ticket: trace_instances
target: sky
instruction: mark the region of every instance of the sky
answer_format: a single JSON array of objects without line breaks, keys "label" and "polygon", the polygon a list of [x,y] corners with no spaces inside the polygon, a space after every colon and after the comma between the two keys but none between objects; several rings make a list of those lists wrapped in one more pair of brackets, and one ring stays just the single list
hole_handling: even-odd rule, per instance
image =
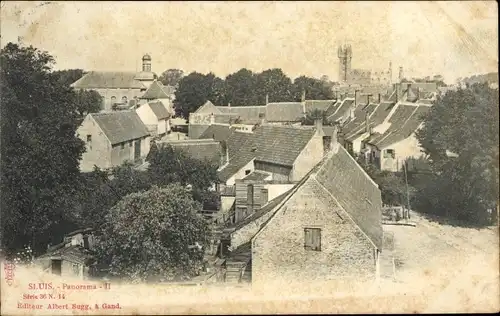
[{"label": "sky", "polygon": [[141,56],[148,52],[152,58],[152,69],[158,74],[169,68],[183,69],[186,74],[192,71],[206,73],[211,72],[223,77],[244,67],[256,72],[271,68],[280,68],[292,78],[302,75],[317,77],[328,75],[332,81],[338,78],[338,64],[337,49],[339,44],[351,44],[353,52],[352,68],[384,70],[393,64],[393,80],[402,66],[406,78],[442,74],[448,83],[455,82],[455,78],[498,71],[498,12],[496,2],[448,1],[444,3],[438,2],[240,2],[207,1],[199,2],[1,2],[0,43],[3,48],[9,41],[17,42],[20,36],[23,43],[49,52],[56,60],[56,69],[80,68],[87,70],[116,71],[140,71]]}]

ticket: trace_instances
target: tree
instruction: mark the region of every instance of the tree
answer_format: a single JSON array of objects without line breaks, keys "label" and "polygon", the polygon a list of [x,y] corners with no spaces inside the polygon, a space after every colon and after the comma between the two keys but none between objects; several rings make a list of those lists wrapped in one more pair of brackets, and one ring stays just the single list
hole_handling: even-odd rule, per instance
[{"label": "tree", "polygon": [[[437,101],[425,118],[425,126],[416,134],[424,151],[429,157],[432,170],[435,174],[435,180],[440,186],[433,185],[422,190],[419,196],[421,204],[431,205],[431,210],[436,213],[475,223],[483,221],[486,215],[486,210],[495,207],[498,197],[498,161],[499,157],[498,142],[499,117],[498,110],[499,102],[497,89],[492,89],[486,84],[477,84],[467,88],[449,92]],[[428,199],[431,190],[438,194],[433,200]],[[455,157],[451,157],[447,152],[455,153]]]},{"label": "tree", "polygon": [[148,170],[149,175],[152,183],[159,186],[164,186],[174,182],[179,183],[184,186],[191,186],[193,198],[202,203],[212,198],[212,194],[210,193],[210,189],[214,184],[218,182],[217,171],[217,166],[205,161],[198,160],[190,157],[183,151],[174,149],[170,146],[166,146],[155,150],[155,154],[151,155],[148,160],[150,163]]},{"label": "tree", "polygon": [[69,86],[84,76],[86,73],[84,70],[80,69],[66,69],[68,70],[63,70],[55,71],[54,74],[55,75],[59,77],[59,81],[61,85]]},{"label": "tree", "polygon": [[256,79],[256,86],[255,92],[259,98],[259,103],[263,104],[267,94],[269,97],[269,102],[281,102],[290,101],[292,98],[292,86],[291,79],[285,75],[283,71],[277,67],[273,69],[269,69],[257,74]]},{"label": "tree", "polygon": [[2,94],[1,103],[1,158],[2,172],[1,176],[2,212],[2,241],[6,250],[11,253],[25,245],[30,245],[35,254],[39,254],[53,238],[57,239],[68,229],[72,229],[69,224],[72,220],[65,210],[71,203],[71,198],[76,192],[79,169],[79,160],[84,150],[84,143],[75,136],[78,123],[77,110],[72,89],[59,83],[60,77],[50,72],[54,60],[52,56],[33,47],[23,47],[9,42],[1,51],[1,76],[0,81]]},{"label": "tree", "polygon": [[225,80],[225,84],[226,94],[228,101],[234,105],[241,106],[249,106],[258,104],[258,97],[255,92],[256,84],[256,78],[255,74],[251,71],[244,68],[236,72],[227,76]]},{"label": "tree", "polygon": [[97,257],[99,262],[110,265],[110,274],[132,281],[181,280],[188,279],[197,274],[203,262],[203,251],[201,247],[208,245],[208,228],[206,222],[199,213],[201,205],[192,199],[187,189],[178,184],[170,184],[162,188],[154,186],[148,191],[128,195],[112,208],[105,219],[105,224],[99,234],[97,246]]},{"label": "tree", "polygon": [[78,113],[82,119],[88,114],[91,113],[95,113],[99,112],[102,108],[103,100],[102,96],[95,90],[80,90],[75,92],[75,101]]},{"label": "tree", "polygon": [[165,71],[164,71],[159,78],[159,82],[160,81],[165,85],[174,86],[172,87],[177,87],[180,81],[184,76],[184,74],[183,70],[177,69],[169,69]]},{"label": "tree", "polygon": [[300,101],[304,90],[306,94],[306,99],[319,100],[329,100],[333,99],[333,92],[330,86],[325,85],[322,81],[317,79],[304,76],[302,76],[295,79],[293,85],[293,97],[296,101]]},{"label": "tree", "polygon": [[174,104],[176,115],[189,120],[189,114],[195,111],[207,101],[209,100],[216,104],[224,100],[224,85],[223,80],[210,73],[206,75],[194,72],[180,80],[178,87],[175,92],[175,97]]}]

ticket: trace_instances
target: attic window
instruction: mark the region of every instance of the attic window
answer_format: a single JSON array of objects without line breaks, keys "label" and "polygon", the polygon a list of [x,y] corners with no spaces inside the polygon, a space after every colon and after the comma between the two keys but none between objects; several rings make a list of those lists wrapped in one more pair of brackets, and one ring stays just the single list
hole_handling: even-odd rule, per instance
[{"label": "attic window", "polygon": [[92,135],[88,134],[90,135],[87,135],[87,142],[91,142],[92,140]]},{"label": "attic window", "polygon": [[250,174],[251,170],[245,170],[245,175],[246,175]]},{"label": "attic window", "polygon": [[317,251],[321,251],[321,229],[317,228],[305,228],[304,231],[304,248],[307,250]]},{"label": "attic window", "polygon": [[386,150],[385,150],[384,154],[384,158],[390,158],[394,159],[395,157],[395,151],[392,149],[388,149]]}]

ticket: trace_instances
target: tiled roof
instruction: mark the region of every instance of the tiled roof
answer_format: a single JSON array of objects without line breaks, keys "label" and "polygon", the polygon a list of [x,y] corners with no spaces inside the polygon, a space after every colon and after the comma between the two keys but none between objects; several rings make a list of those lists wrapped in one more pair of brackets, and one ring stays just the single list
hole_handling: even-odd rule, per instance
[{"label": "tiled roof", "polygon": [[227,149],[229,153],[229,161],[218,173],[219,179],[224,182],[226,181],[247,164],[255,158],[256,152],[252,150],[254,147],[254,141],[255,135],[252,133],[247,133],[238,131],[234,131],[227,140]]},{"label": "tiled roof", "polygon": [[[408,115],[409,107],[410,106],[406,106],[404,110],[402,109],[399,114],[398,118],[395,118],[393,122],[389,128],[384,134],[380,136],[372,143],[380,149],[386,148],[386,147],[403,140],[410,136],[414,132],[415,132],[422,122],[421,116],[424,115],[430,111],[430,107],[422,105],[423,106],[413,107],[413,111]],[[404,117],[407,119],[403,121]]]},{"label": "tiled roof", "polygon": [[[337,151],[330,151],[301,181],[285,194],[281,202],[293,196],[300,188],[304,184],[308,181],[314,179],[318,186],[314,189],[319,191],[314,195],[319,198],[323,197],[334,198],[335,200],[369,239],[378,249],[382,249],[382,238],[383,234],[381,221],[382,205],[381,193],[376,184],[357,163],[342,146],[339,146]],[[281,207],[273,210],[273,214],[261,227],[261,231],[269,223]],[[329,193],[326,197],[325,190]],[[280,204],[276,202],[276,207]]]},{"label": "tiled roof", "polygon": [[207,101],[194,112],[192,113],[222,113],[211,101]]},{"label": "tiled roof", "polygon": [[89,89],[106,88],[113,89],[111,88],[134,89],[145,89],[146,87],[139,81],[135,79],[136,73],[134,72],[103,72],[91,71],[86,74],[81,78],[72,84],[73,87],[79,89]]},{"label": "tiled roof", "polygon": [[110,141],[112,145],[124,142],[141,138],[149,135],[148,130],[135,111],[116,111],[114,112],[94,113],[90,114],[92,117],[103,131],[106,136]]},{"label": "tiled roof", "polygon": [[222,150],[221,146],[219,142],[207,139],[205,140],[195,139],[197,140],[190,140],[170,141],[158,143],[161,145],[169,145],[175,149],[184,151],[187,155],[195,159],[202,160],[207,160],[211,163],[215,165],[219,165],[221,161],[222,155]]},{"label": "tiled roof", "polygon": [[326,111],[328,108],[336,103],[336,100],[306,100],[305,103],[306,112],[314,109],[318,109],[322,111]]},{"label": "tiled roof", "polygon": [[169,117],[170,117],[170,113],[169,113],[164,105],[161,101],[153,101],[148,103],[151,109],[155,115],[159,120],[165,119]]},{"label": "tiled roof", "polygon": [[58,247],[54,247],[54,249],[49,251],[43,255],[37,258],[38,259],[50,257],[59,257],[63,260],[65,260],[76,263],[86,264],[88,260],[93,258],[89,251],[83,247],[79,245],[72,245],[68,247],[65,246],[65,243],[61,243]]},{"label": "tiled roof", "polygon": [[347,123],[342,128],[342,133],[346,136],[353,132],[359,131],[360,126],[366,126],[366,114],[371,115],[378,105],[379,104],[370,103],[369,105],[361,104],[355,109],[354,114],[355,118]]},{"label": "tiled roof", "polygon": [[234,131],[234,130],[229,127],[230,126],[213,124],[204,132],[203,133],[199,138],[200,139],[213,139],[220,142],[221,141],[227,141],[227,140]]},{"label": "tiled roof", "polygon": [[170,98],[170,97],[172,93],[172,87],[167,87],[163,85],[160,81],[155,80],[149,87],[146,91],[140,98],[143,99],[153,100],[156,99],[165,99]]},{"label": "tiled roof", "polygon": [[296,159],[308,142],[309,142],[316,131],[314,128],[301,128],[286,126],[279,126],[265,125],[259,127],[254,131],[255,137],[255,144],[257,148],[256,160],[266,162],[287,166],[292,166]]},{"label": "tiled roof", "polygon": [[303,106],[301,102],[279,102],[275,103],[271,103],[267,104],[266,109],[266,121],[271,122],[299,122],[304,116]]},{"label": "tiled roof", "polygon": [[243,124],[255,124],[260,123],[265,116],[266,110],[266,106],[230,106],[232,107],[224,106],[215,106],[219,111],[225,114],[230,114],[234,118],[239,118]]},{"label": "tiled roof", "polygon": [[244,178],[242,179],[245,180],[254,180],[258,181],[260,180],[264,180],[270,176],[270,174],[265,172],[255,171],[251,173]]},{"label": "tiled roof", "polygon": [[325,112],[326,117],[328,117],[335,113],[336,109],[342,104],[342,101],[340,99],[338,100],[327,108]]},{"label": "tiled roof", "polygon": [[316,172],[316,179],[336,200],[352,219],[368,237],[378,249],[382,249],[382,233],[381,216],[382,206],[381,193],[378,187],[343,147],[340,145],[338,151],[329,153],[321,168]]},{"label": "tiled roof", "polygon": [[347,98],[343,100],[342,104],[338,107],[337,108],[336,112],[328,117],[328,119],[331,123],[340,119],[345,115],[347,114],[350,108],[354,102],[354,99],[352,98]]}]

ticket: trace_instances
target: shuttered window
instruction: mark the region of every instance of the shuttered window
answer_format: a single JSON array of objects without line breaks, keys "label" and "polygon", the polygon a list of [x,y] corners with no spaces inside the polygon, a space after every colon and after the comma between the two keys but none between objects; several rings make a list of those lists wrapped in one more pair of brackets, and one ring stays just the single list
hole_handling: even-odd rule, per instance
[{"label": "shuttered window", "polygon": [[321,251],[321,229],[317,228],[305,228],[304,231],[304,248],[307,250],[317,251]]}]

